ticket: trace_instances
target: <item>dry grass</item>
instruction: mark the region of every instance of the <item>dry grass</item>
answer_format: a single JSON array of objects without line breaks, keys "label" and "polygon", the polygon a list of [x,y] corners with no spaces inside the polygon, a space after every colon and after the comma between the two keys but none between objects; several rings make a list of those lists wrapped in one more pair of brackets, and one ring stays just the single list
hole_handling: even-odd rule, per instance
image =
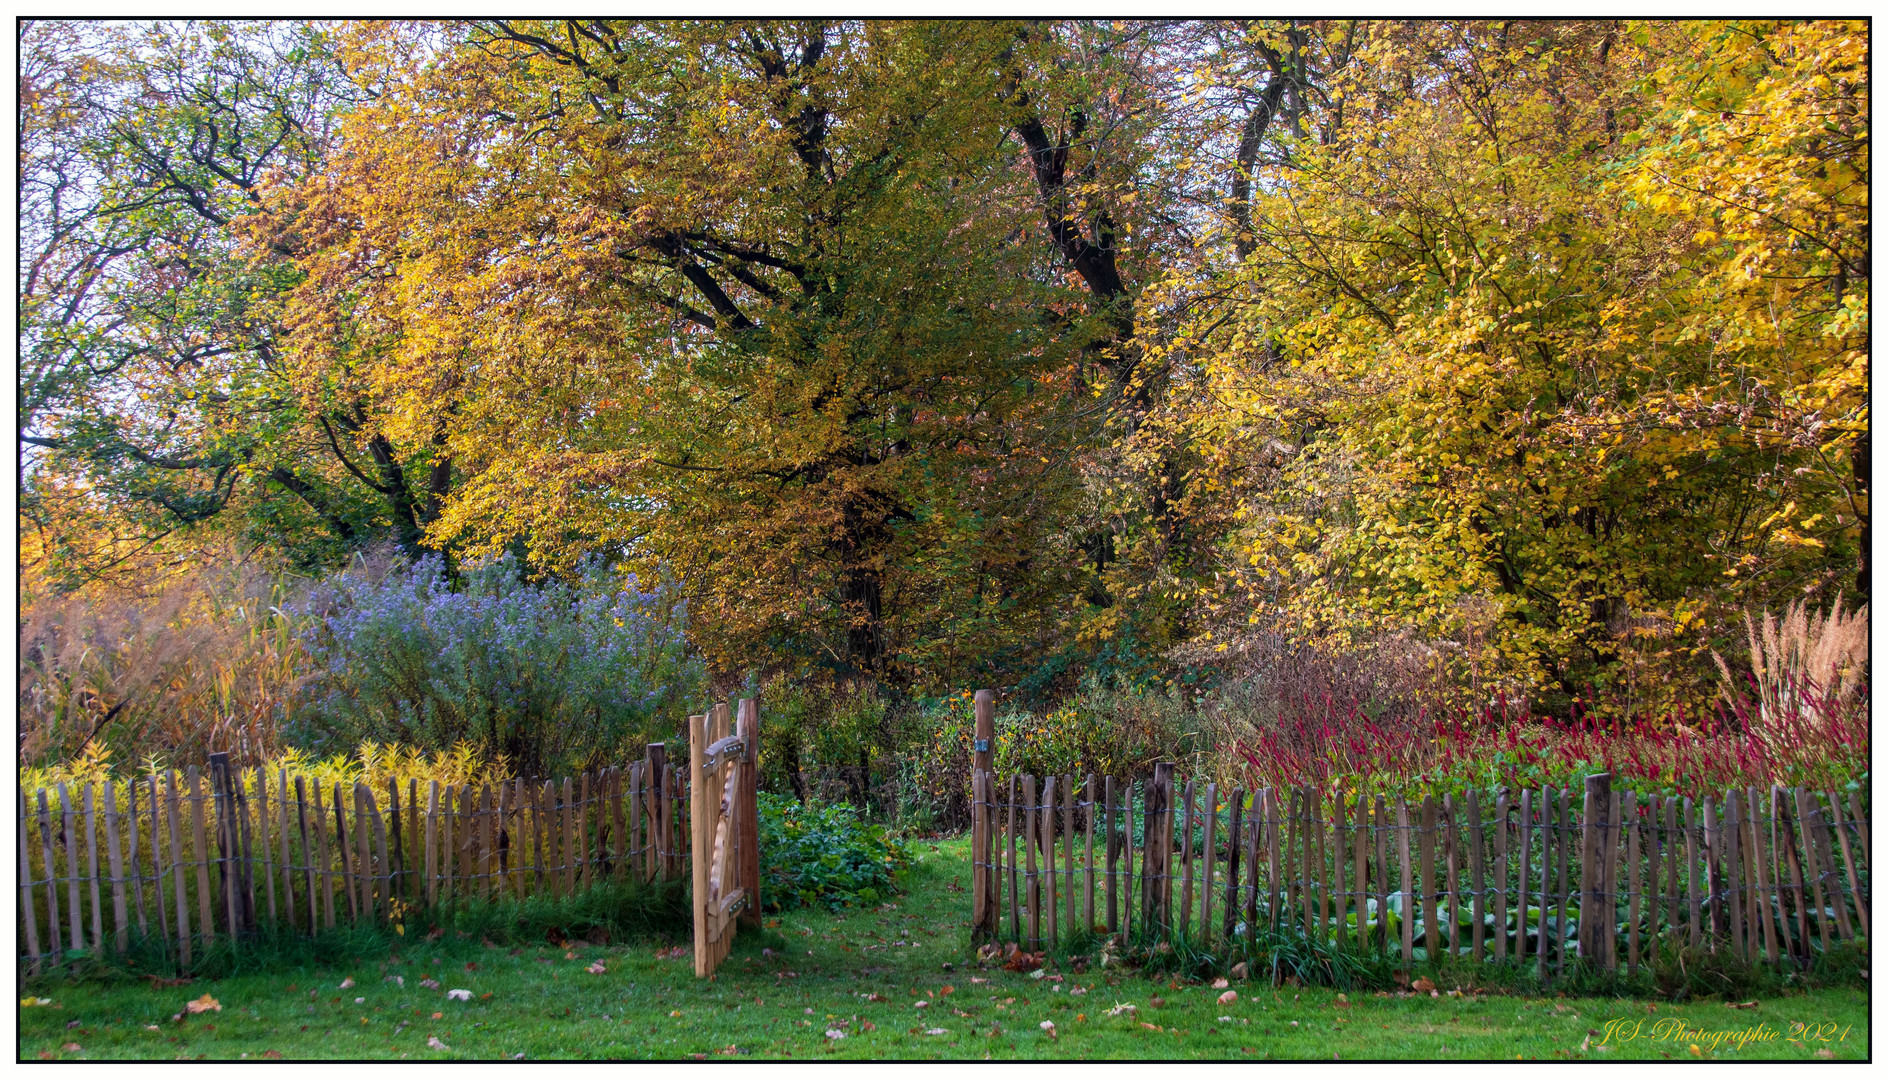
[{"label": "dry grass", "polygon": [[105,756],[122,766],[153,757],[195,759],[212,750],[229,750],[250,765],[278,752],[278,728],[306,671],[307,659],[282,608],[289,584],[234,552],[217,564],[162,576],[153,574],[137,589],[97,585],[72,593],[45,591],[34,594],[21,611],[18,703],[21,765],[44,767]]},{"label": "dry grass", "polygon": [[[1760,626],[1747,612],[1745,618],[1749,648],[1750,682],[1755,684],[1762,721],[1786,713],[1786,699],[1818,686],[1838,704],[1852,704],[1866,688],[1868,672],[1868,604],[1863,604],[1853,613],[1844,614],[1839,593],[1826,615],[1808,608],[1800,599],[1787,607],[1781,620],[1766,609]],[[1722,656],[1712,652],[1721,676],[1721,692],[1726,702],[1735,705],[1745,689]]]}]

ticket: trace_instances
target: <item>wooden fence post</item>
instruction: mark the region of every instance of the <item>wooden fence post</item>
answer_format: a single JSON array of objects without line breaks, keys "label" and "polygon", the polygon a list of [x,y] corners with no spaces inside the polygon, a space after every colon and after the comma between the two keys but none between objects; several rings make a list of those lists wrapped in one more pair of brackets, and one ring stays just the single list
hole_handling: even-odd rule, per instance
[{"label": "wooden fence post", "polygon": [[[758,837],[758,807],[757,802],[760,743],[758,699],[745,697],[738,702],[738,733],[744,744],[745,768],[739,770],[740,777],[736,795],[738,807],[740,882],[748,900],[740,915],[740,922],[751,927],[759,927],[762,923],[760,855]],[[617,827],[621,827],[619,806]]]},{"label": "wooden fence post", "polygon": [[1606,969],[1612,969],[1613,898],[1608,887],[1606,868],[1613,861],[1610,823],[1611,803],[1610,773],[1599,773],[1586,776],[1582,823],[1579,955]]}]

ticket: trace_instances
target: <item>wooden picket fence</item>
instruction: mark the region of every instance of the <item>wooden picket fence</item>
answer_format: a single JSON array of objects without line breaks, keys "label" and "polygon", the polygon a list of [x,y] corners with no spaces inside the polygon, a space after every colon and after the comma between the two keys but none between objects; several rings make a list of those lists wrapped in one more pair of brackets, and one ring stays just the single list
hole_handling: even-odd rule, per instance
[{"label": "wooden picket fence", "polygon": [[1802,963],[1841,940],[1868,936],[1869,823],[1858,796],[1794,788],[1734,789],[1693,800],[1614,790],[1606,773],[1588,777],[1583,791],[1496,792],[1490,808],[1475,792],[1410,800],[1364,793],[1331,797],[1311,789],[1219,792],[1215,784],[1189,782],[1176,794],[1172,764],[1162,764],[1137,784],[1088,777],[998,777],[982,766],[973,773],[973,926],[980,940],[1014,943],[1032,952],[1082,933],[1152,942],[1228,943],[1248,933],[1289,929],[1330,947],[1411,961],[1454,954],[1479,960],[1535,959],[1548,977],[1564,970],[1571,955],[1608,970],[1641,968],[1662,944],[1684,944],[1774,963],[1785,957]]},{"label": "wooden picket fence", "polygon": [[314,935],[346,921],[402,922],[406,912],[493,898],[569,895],[607,879],[675,880],[689,876],[688,771],[668,762],[664,744],[650,744],[642,761],[559,779],[517,777],[494,784],[389,783],[383,792],[363,784],[322,786],[302,776],[232,768],[227,754],[210,754],[206,777],[195,767],[106,784],[19,794],[20,963],[32,973],[83,955],[125,952],[136,938],[166,942],[180,972],[220,937],[235,943],[262,926]]}]

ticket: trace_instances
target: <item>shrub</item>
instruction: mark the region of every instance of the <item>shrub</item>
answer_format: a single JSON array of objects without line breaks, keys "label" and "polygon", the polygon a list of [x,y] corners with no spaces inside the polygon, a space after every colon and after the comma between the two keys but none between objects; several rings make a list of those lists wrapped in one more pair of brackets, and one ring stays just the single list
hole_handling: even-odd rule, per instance
[{"label": "shrub", "polygon": [[376,741],[439,751],[466,741],[490,759],[503,754],[517,768],[535,774],[576,770],[599,763],[627,743],[673,736],[690,704],[701,699],[706,673],[682,636],[683,609],[678,590],[665,584],[644,593],[634,578],[614,575],[599,561],[585,565],[576,581],[526,582],[516,559],[506,556],[468,570],[459,588],[452,588],[443,560],[432,555],[376,573],[364,564],[316,589],[302,608],[314,617],[302,636],[320,668],[296,740],[320,753]]},{"label": "shrub", "polygon": [[759,794],[759,844],[762,861],[762,903],[765,911],[778,912],[821,902],[834,909],[874,905],[893,895],[909,859],[904,843],[878,825],[865,823],[855,808],[841,804],[800,803],[774,794]]}]

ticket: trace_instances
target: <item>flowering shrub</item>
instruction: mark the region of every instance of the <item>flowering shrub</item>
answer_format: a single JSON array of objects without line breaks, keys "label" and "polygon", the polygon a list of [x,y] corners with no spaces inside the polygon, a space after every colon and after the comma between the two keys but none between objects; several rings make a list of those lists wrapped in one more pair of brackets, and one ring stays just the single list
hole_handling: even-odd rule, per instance
[{"label": "flowering shrub", "polygon": [[1630,722],[1576,717],[1569,722],[1534,717],[1498,704],[1477,714],[1414,722],[1378,722],[1349,707],[1327,706],[1320,715],[1300,710],[1284,722],[1263,723],[1235,745],[1253,786],[1313,786],[1328,791],[1425,791],[1504,788],[1578,787],[1591,772],[1611,772],[1616,786],[1669,796],[1740,786],[1805,785],[1824,790],[1866,787],[1868,774],[1867,694],[1847,703],[1811,684],[1793,685],[1782,706],[1759,719],[1751,698],[1739,697],[1732,708],[1706,717],[1679,715]]},{"label": "flowering shrub", "polygon": [[587,564],[576,582],[527,582],[509,555],[470,569],[455,590],[439,557],[431,555],[378,576],[349,572],[319,587],[300,608],[311,617],[302,638],[318,665],[294,741],[319,753],[372,741],[442,751],[464,741],[488,759],[504,754],[516,768],[535,775],[581,768],[635,741],[669,737],[678,730],[688,705],[704,695],[705,670],[684,641],[680,594],[667,584],[644,593],[634,579],[613,575],[600,563]]}]

